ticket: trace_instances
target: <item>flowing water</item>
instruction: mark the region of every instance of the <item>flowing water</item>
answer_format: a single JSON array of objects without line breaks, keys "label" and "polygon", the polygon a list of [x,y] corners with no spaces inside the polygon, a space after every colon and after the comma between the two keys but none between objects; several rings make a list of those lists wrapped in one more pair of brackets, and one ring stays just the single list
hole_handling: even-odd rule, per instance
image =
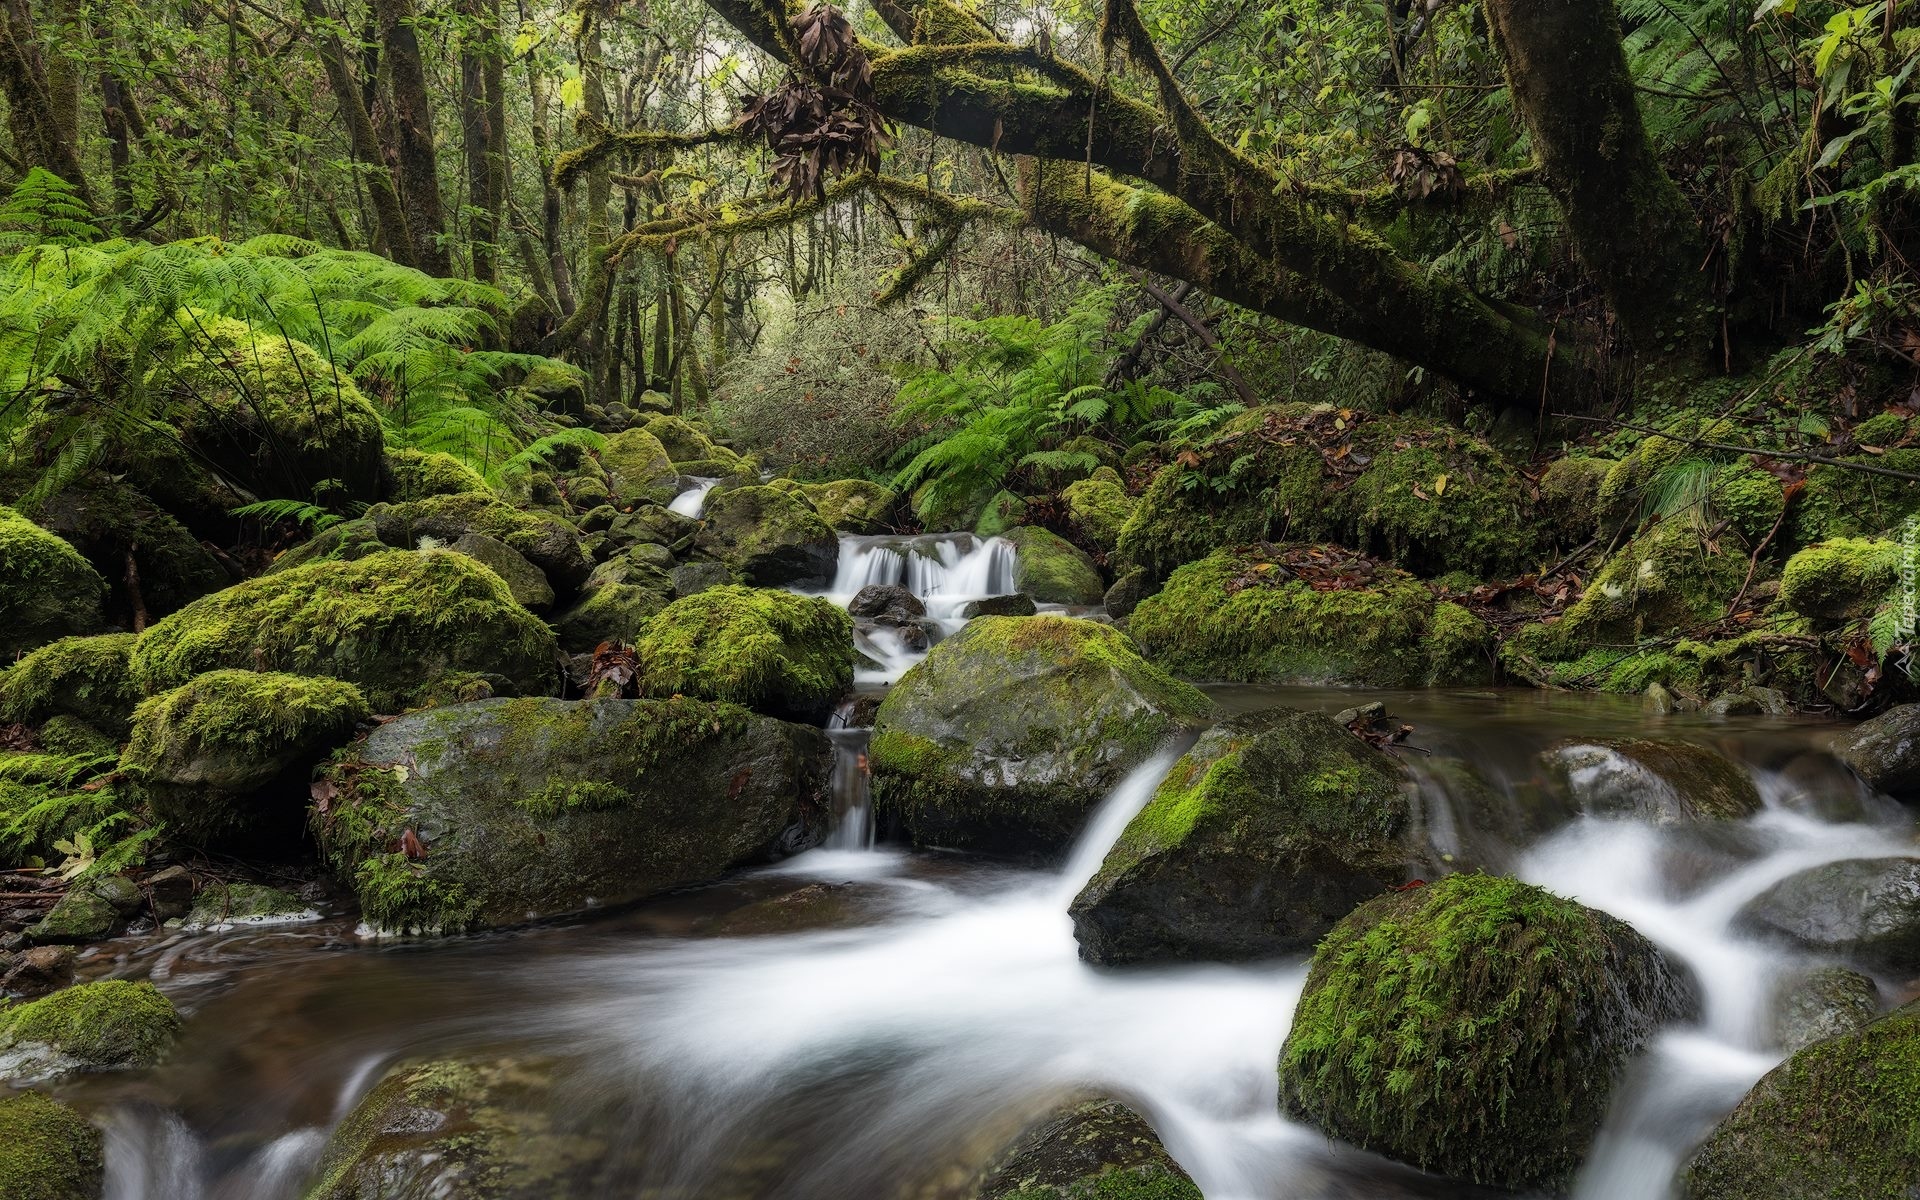
[{"label": "flowing water", "polygon": [[689,486],[673,499],[668,506],[671,511],[682,516],[697,519],[703,515],[708,495],[720,480],[716,478],[688,476]]},{"label": "flowing water", "polygon": [[[872,585],[905,586],[926,607],[928,644],[957,631],[965,622],[960,613],[968,602],[1014,593],[1015,552],[1010,542],[999,538],[978,538],[971,534],[927,534],[917,535],[846,536],[841,538],[835,579],[824,595],[845,607],[862,588]],[[855,675],[857,685],[892,684],[927,653],[924,645],[915,646],[896,628],[867,625],[856,630],[856,648],[865,659]]]},{"label": "flowing water", "polygon": [[[311,1178],[327,1132],[394,1062],[435,1053],[540,1055],[555,1063],[554,1121],[606,1144],[602,1197],[796,1200],[943,1195],[1016,1121],[1075,1088],[1095,1088],[1137,1105],[1213,1200],[1405,1200],[1479,1195],[1337,1144],[1277,1115],[1274,1064],[1304,978],[1304,961],[1103,972],[1077,961],[1066,904],[1171,763],[1172,749],[1129,775],[1092,819],[1065,867],[1050,872],[868,845],[865,833],[722,883],[582,923],[421,946],[360,944],[348,922],[114,943],[84,966],[89,973],[152,977],[190,1016],[170,1063],[146,1075],[93,1077],[64,1089],[108,1128],[112,1200],[298,1197]],[[1379,696],[1417,731],[1403,756],[1421,780],[1419,808],[1430,836],[1477,860],[1624,917],[1693,972],[1706,999],[1700,1023],[1667,1030],[1633,1069],[1578,1187],[1582,1199],[1661,1200],[1687,1148],[1782,1054],[1767,1043],[1761,998],[1795,957],[1736,937],[1728,926],[1739,905],[1785,873],[1832,858],[1914,852],[1912,822],[1891,803],[1866,795],[1820,751],[1823,726],[1787,720],[1652,719],[1603,698],[1492,691]],[[1754,775],[1767,807],[1746,821],[1694,826],[1599,818],[1546,795],[1534,755],[1562,739],[1606,734],[1674,737],[1715,747]],[[1240,688],[1217,693],[1228,710],[1277,703],[1336,709],[1366,695]],[[826,895],[833,903],[797,921],[764,922],[771,900]],[[1470,802],[1458,765],[1468,764],[1495,800]],[[1902,1000],[1899,981],[1881,980],[1884,1002]]]}]

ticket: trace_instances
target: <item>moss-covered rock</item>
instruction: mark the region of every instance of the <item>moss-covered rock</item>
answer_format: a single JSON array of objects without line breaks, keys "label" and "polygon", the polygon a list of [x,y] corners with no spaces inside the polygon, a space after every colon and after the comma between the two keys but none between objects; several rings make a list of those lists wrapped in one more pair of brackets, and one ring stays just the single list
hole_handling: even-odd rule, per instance
[{"label": "moss-covered rock", "polygon": [[594,564],[581,547],[578,529],[555,514],[520,511],[490,494],[462,493],[432,496],[411,503],[375,506],[363,517],[335,525],[304,544],[281,555],[267,571],[272,574],[327,561],[353,561],[389,549],[414,549],[450,546],[472,533],[505,543],[539,569],[556,590],[570,593],[584,582]]},{"label": "moss-covered rock", "polygon": [[1789,610],[1817,620],[1836,621],[1870,616],[1887,598],[1898,579],[1901,551],[1898,542],[1870,539],[1835,539],[1802,549],[1788,560],[1781,579],[1780,600]]},{"label": "moss-covered rock", "polygon": [[1776,883],[1744,906],[1736,917],[1736,926],[1746,932],[1780,940],[1826,956],[1903,978],[1920,973],[1920,857],[1843,860],[1808,868]]},{"label": "moss-covered rock", "polygon": [[490,569],[507,584],[509,593],[516,602],[532,611],[544,611],[554,603],[555,593],[545,575],[521,554],[499,540],[477,532],[469,532],[447,547],[454,552],[466,555]]},{"label": "moss-covered rock", "polygon": [[1139,602],[1129,620],[1129,631],[1151,659],[1182,677],[1270,683],[1331,683],[1372,686],[1413,686],[1481,683],[1491,679],[1493,631],[1460,606],[1437,601],[1429,589],[1402,572],[1385,567],[1375,571],[1368,585],[1321,591],[1297,577],[1265,550],[1223,551],[1177,569],[1161,591]]},{"label": "moss-covered rock", "polygon": [[100,1133],[73,1109],[39,1093],[25,1092],[0,1099],[0,1194],[11,1200],[99,1200],[104,1186],[104,1149]]},{"label": "moss-covered rock", "polygon": [[853,686],[853,622],[847,612],[828,600],[781,591],[724,585],[673,602],[650,621],[637,643],[643,684],[650,694],[727,701],[789,719],[821,721]]},{"label": "moss-covered rock", "polygon": [[672,461],[677,464],[687,464],[707,460],[722,462],[737,462],[738,456],[713,441],[707,431],[698,424],[686,418],[670,415],[661,415],[650,418],[643,427],[645,432],[657,440]]},{"label": "moss-covered rock", "polygon": [[1710,748],[1686,742],[1628,738],[1567,741],[1540,755],[1548,779],[1583,813],[1609,817],[1624,817],[1664,825],[1703,820],[1738,820],[1760,811],[1763,802],[1754,782],[1741,766]]},{"label": "moss-covered rock", "polygon": [[580,1200],[600,1194],[596,1170],[603,1165],[609,1147],[592,1133],[572,1128],[563,1118],[555,1093],[556,1064],[528,1057],[492,1059],[445,1059],[405,1064],[392,1068],[331,1135],[308,1200],[371,1200],[390,1197],[458,1197],[462,1200]]},{"label": "moss-covered rock", "polygon": [[1020,525],[1026,518],[1028,505],[1025,499],[1003,489],[994,492],[983,500],[962,508],[958,506],[929,510],[924,507],[923,498],[927,489],[916,495],[916,510],[924,525],[932,529],[969,528],[977,538],[1000,537]]},{"label": "moss-covered rock", "polygon": [[1103,604],[1109,617],[1118,622],[1129,618],[1142,601],[1159,590],[1159,586],[1144,568],[1136,567],[1122,574],[1107,591],[1103,597]]},{"label": "moss-covered rock", "polygon": [[318,919],[319,915],[312,906],[291,892],[259,884],[215,882],[200,892],[183,921],[183,928],[192,932],[219,932],[238,927],[295,924]]},{"label": "moss-covered rock", "polygon": [[451,553],[388,551],[350,562],[322,562],[254,579],[197,601],[149,628],[136,643],[130,664],[136,681],[148,694],[170,689],[208,671],[230,668],[329,676],[358,685],[376,711],[393,712],[432,690],[444,675],[481,674],[504,689],[537,694],[550,689],[557,647],[548,628],[514,602],[500,578],[465,556]]},{"label": "moss-covered rock", "polygon": [[1878,992],[1872,978],[1839,966],[1796,969],[1774,983],[1768,1015],[1768,1035],[1773,1044],[1791,1053],[1819,1041],[1855,1032],[1873,1021],[1880,1013]]},{"label": "moss-covered rock", "polygon": [[492,490],[481,475],[450,454],[404,448],[388,450],[384,455],[382,498],[395,503],[407,503],[435,496],[469,494],[490,495]]},{"label": "moss-covered rock", "polygon": [[[661,443],[656,437],[642,429],[630,429],[609,437],[599,453],[599,461],[606,474],[609,501],[619,507],[626,508],[642,502],[665,503],[672,499],[677,488],[679,474]],[[584,496],[575,496],[576,508]]]},{"label": "moss-covered rock", "polygon": [[342,878],[351,880],[368,923],[390,931],[443,932],[515,924],[710,880],[737,866],[805,847],[820,831],[829,748],[821,732],[752,714],[739,706],[684,699],[661,701],[494,700],[422,711],[385,724],[343,755],[321,787],[331,797],[315,819],[324,852]]},{"label": "moss-covered rock", "polygon": [[172,396],[169,415],[188,446],[259,495],[307,499],[372,501],[378,497],[382,472],[383,436],[380,416],[352,381],[312,348],[272,330],[257,330],[241,321],[205,314],[190,314],[181,320],[183,352],[149,376],[148,386]]},{"label": "moss-covered rock", "polygon": [[1875,790],[1903,799],[1920,798],[1920,703],[1895,707],[1839,736],[1833,747],[1834,754]]},{"label": "moss-covered rock", "polygon": [[1022,526],[1007,531],[1003,536],[1015,549],[1013,576],[1016,590],[1031,596],[1038,602],[1083,606],[1098,605],[1107,589],[1097,566],[1085,552],[1049,531],[1034,526]]},{"label": "moss-covered rock", "polygon": [[574,653],[589,652],[603,642],[634,644],[640,639],[652,618],[675,599],[674,556],[663,546],[641,542],[614,556],[596,568],[581,590],[579,600],[559,615],[555,622],[563,648]]},{"label": "moss-covered rock", "polygon": [[[1843,466],[1817,464],[1808,468],[1805,488],[1796,500],[1790,522],[1796,542],[1804,544],[1826,539],[1867,537],[1896,534],[1910,517],[1920,514],[1920,483],[1853,470]],[[1843,456],[1841,461],[1920,474],[1920,447],[1893,448],[1880,455]]]},{"label": "moss-covered rock", "polygon": [[1091,1099],[1064,1103],[1029,1124],[995,1159],[971,1188],[972,1200],[1201,1200],[1201,1191],[1165,1149],[1151,1127],[1139,1114],[1115,1100]]},{"label": "moss-covered rock", "polygon": [[1554,459],[1542,476],[1539,485],[1541,515],[1552,534],[1556,544],[1570,550],[1598,534],[1598,496],[1603,481],[1615,464],[1613,460],[1579,456]]},{"label": "moss-covered rock", "polygon": [[1514,1189],[1552,1189],[1569,1181],[1596,1135],[1621,1072],[1664,1022],[1685,1015],[1689,1001],[1680,980],[1658,950],[1629,927],[1609,916],[1515,880],[1473,873],[1373,900],[1339,923],[1318,947],[1280,1059],[1281,1108],[1338,1138],[1455,1179]]},{"label": "moss-covered rock", "polygon": [[108,980],[70,987],[26,1004],[0,1010],[0,1078],[34,1081],[83,1072],[141,1068],[153,1065],[167,1052],[181,1022],[171,1002],[148,982]]},{"label": "moss-covered rock", "polygon": [[1526,480],[1487,443],[1456,429],[1410,417],[1389,417],[1291,404],[1255,409],[1235,419],[1181,460],[1162,469],[1138,500],[1117,541],[1120,566],[1144,566],[1157,578],[1219,549],[1266,540],[1331,541],[1392,558],[1411,571],[1429,573],[1458,568],[1479,573],[1509,573],[1529,566],[1535,539]]},{"label": "moss-covered rock", "polygon": [[11,508],[0,507],[0,660],[66,635],[94,633],[100,627],[106,586],[99,574],[70,544],[34,524]]},{"label": "moss-covered rock", "polygon": [[110,897],[110,893],[93,882],[86,882],[68,890],[44,916],[27,930],[28,938],[39,944],[70,944],[90,942],[111,936],[121,926],[124,915]]},{"label": "moss-covered rock", "polygon": [[832,579],[838,554],[838,535],[803,499],[770,487],[754,486],[711,492],[695,546],[702,554],[729,567],[742,581],[756,586],[825,585]]},{"label": "moss-covered rock", "polygon": [[889,488],[866,480],[847,479],[801,485],[801,491],[818,515],[839,533],[854,535],[883,534],[889,527],[899,497]]},{"label": "moss-covered rock", "polygon": [[297,831],[305,802],[306,769],[347,740],[372,713],[360,689],[342,680],[230,669],[209,672],[143,702],[133,716],[131,739],[121,759],[121,768],[137,778],[155,813],[195,844]]},{"label": "moss-covered rock", "polygon": [[1028,855],[1054,853],[1068,845],[1089,812],[1125,775],[1210,713],[1206,698],[1141,658],[1129,638],[1105,625],[1059,616],[977,618],[938,645],[893,688],[880,707],[869,752],[877,811],[904,826],[916,843]]},{"label": "moss-covered rock", "polygon": [[1172,769],[1147,806],[1132,821],[1070,908],[1083,959],[1104,964],[1178,960],[1234,960],[1277,956],[1307,949],[1358,904],[1406,881],[1410,868],[1423,856],[1410,844],[1408,799],[1400,770],[1388,758],[1323,715],[1282,708],[1238,716],[1210,730]]},{"label": "moss-covered rock", "polygon": [[[166,615],[190,601],[233,582],[227,570],[180,520],[149,496],[103,470],[89,471],[39,505],[35,518],[78,550],[109,584],[108,614],[118,620],[131,622],[134,597],[127,587],[127,562],[132,558],[141,606],[149,620]],[[220,520],[202,523],[202,529],[223,540],[233,524],[223,512]]]},{"label": "moss-covered rock", "polygon": [[555,360],[547,360],[530,369],[515,390],[542,411],[577,416],[583,415],[586,409],[587,383],[584,373],[577,367]]},{"label": "moss-covered rock", "polygon": [[1089,543],[1109,552],[1116,546],[1121,530],[1132,513],[1133,503],[1118,473],[1109,467],[1101,467],[1087,479],[1068,485],[1061,494],[1070,517]]},{"label": "moss-covered rock", "polygon": [[135,635],[121,633],[61,639],[35,651],[0,673],[0,717],[8,721],[37,724],[62,713],[75,717],[113,736],[124,736],[133,710],[142,695],[132,679],[129,663]]},{"label": "moss-covered rock", "polygon": [[1920,1174],[1920,1004],[1910,1004],[1854,1033],[1810,1044],[1765,1076],[1705,1140],[1682,1172],[1680,1193],[1687,1200],[1888,1200],[1909,1195]]}]

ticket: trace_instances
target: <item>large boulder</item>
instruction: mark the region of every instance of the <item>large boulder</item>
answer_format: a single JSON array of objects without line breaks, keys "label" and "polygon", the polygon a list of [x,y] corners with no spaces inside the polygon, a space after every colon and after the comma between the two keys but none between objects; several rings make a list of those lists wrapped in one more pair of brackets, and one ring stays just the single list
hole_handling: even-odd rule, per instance
[{"label": "large boulder", "polygon": [[441,552],[387,551],[352,561],[320,562],[248,581],[199,600],[147,629],[135,645],[130,665],[136,682],[149,694],[176,687],[205,672],[229,667],[328,676],[356,684],[378,712],[394,712],[442,687],[450,675],[480,675],[494,690],[541,693],[551,688],[557,651],[550,629],[514,602],[499,576],[463,555]]},{"label": "large boulder", "polygon": [[490,569],[505,582],[514,600],[531,611],[545,611],[554,603],[555,594],[544,573],[518,552],[503,542],[484,534],[470,531],[447,547],[455,552],[466,555]]},{"label": "large boulder", "polygon": [[584,582],[594,565],[581,546],[577,529],[559,516],[516,509],[490,493],[464,493],[428,496],[413,502],[375,506],[363,516],[329,528],[305,544],[281,555],[267,571],[271,575],[322,561],[353,560],[390,549],[420,549],[451,546],[474,533],[502,542],[537,567],[557,591],[571,592]]},{"label": "large boulder", "polygon": [[654,616],[671,603],[675,595],[675,561],[671,552],[658,544],[640,543],[614,555],[595,569],[581,590],[578,601],[557,616],[555,623],[563,647],[572,652],[589,652],[603,642],[636,643]]},{"label": "large boulder", "polygon": [[0,661],[66,635],[91,633],[99,630],[107,584],[83,556],[69,544],[11,509],[0,505]]},{"label": "large boulder", "polygon": [[1874,610],[1885,601],[1898,579],[1902,553],[1900,545],[1893,541],[1869,539],[1835,539],[1804,548],[1790,557],[1781,576],[1780,601],[1788,610],[1820,621],[1842,621],[1871,616]]},{"label": "large boulder", "polygon": [[1150,1125],[1136,1111],[1115,1100],[1091,1099],[1063,1103],[1029,1124],[992,1162],[971,1188],[971,1200],[1201,1200],[1201,1191],[1165,1149]]},{"label": "large boulder", "polygon": [[1472,873],[1370,901],[1338,924],[1318,947],[1280,1059],[1280,1101],[1283,1111],[1347,1142],[1455,1179],[1517,1190],[1553,1190],[1568,1183],[1595,1138],[1625,1067],[1662,1025],[1689,1012],[1688,990],[1658,950],[1623,922],[1516,880]]},{"label": "large boulder", "polygon": [[1097,566],[1085,552],[1049,531],[1034,526],[1021,526],[1007,531],[1002,537],[1014,546],[1015,558],[1013,573],[1015,589],[1039,602],[1083,606],[1099,605],[1106,589]]},{"label": "large boulder", "polygon": [[101,1133],[74,1109],[36,1092],[22,1092],[0,1100],[0,1194],[11,1200],[99,1200],[104,1186],[104,1150]]},{"label": "large boulder", "polygon": [[857,535],[885,533],[898,498],[891,489],[866,480],[846,479],[828,482],[801,485],[801,491],[818,515],[839,533]]},{"label": "large boulder", "polygon": [[1682,1172],[1680,1193],[1687,1200],[1896,1200],[1913,1195],[1920,1172],[1920,1004],[1910,1004],[1855,1032],[1810,1044],[1762,1078],[1735,1109],[1709,1135]]},{"label": "large boulder", "polygon": [[1906,977],[1920,972],[1920,857],[1845,860],[1808,868],[1778,882],[1746,904],[1736,916],[1737,929],[1780,940],[1870,969]]},{"label": "large boulder", "polygon": [[1145,808],[1135,817],[1070,908],[1082,958],[1104,964],[1181,960],[1239,960],[1305,951],[1360,903],[1404,882],[1419,853],[1408,843],[1409,802],[1401,771],[1388,757],[1323,715],[1282,708],[1238,716],[1212,729],[1175,765]]},{"label": "large boulder", "polygon": [[1491,446],[1479,438],[1434,421],[1285,403],[1254,409],[1237,417],[1160,471],[1136,502],[1117,540],[1118,567],[1145,567],[1156,579],[1219,549],[1269,540],[1331,541],[1392,559],[1411,571],[1436,574],[1449,570],[1509,574],[1527,568],[1536,542],[1527,480]]},{"label": "large boulder", "polygon": [[383,434],[380,416],[351,380],[312,348],[269,329],[256,329],[241,321],[205,314],[182,313],[180,354],[150,374],[147,385],[171,397],[168,413],[187,445],[256,494],[301,499],[371,501],[378,498],[383,466]]},{"label": "large boulder", "polygon": [[0,720],[38,724],[60,714],[72,716],[111,736],[124,736],[132,713],[142,695],[132,679],[129,664],[135,635],[120,633],[60,639],[33,652],[0,673]]},{"label": "large boulder", "polygon": [[832,579],[838,554],[838,535],[801,497],[769,487],[752,486],[724,490],[716,489],[708,498],[701,529],[695,540],[696,550],[730,568],[742,581],[756,586],[825,585]]},{"label": "large boulder", "polygon": [[529,1058],[421,1060],[396,1066],[356,1105],[330,1137],[308,1200],[369,1200],[392,1197],[459,1197],[463,1200],[568,1200],[597,1194],[595,1169],[603,1165],[608,1149],[598,1138],[556,1119],[555,1063]]},{"label": "large boulder", "polygon": [[1060,493],[1069,515],[1083,538],[1090,544],[1110,553],[1116,544],[1121,530],[1132,513],[1134,503],[1118,473],[1110,467],[1100,467],[1090,478],[1070,484]]},{"label": "large boulder", "polygon": [[[150,620],[166,615],[190,601],[233,582],[227,570],[180,520],[155,500],[104,470],[87,471],[40,505],[34,515],[41,524],[74,546],[105,579],[116,581],[111,604],[131,616],[134,596],[126,590],[129,558],[132,563],[141,607]],[[222,519],[217,532],[224,535],[233,522]]]},{"label": "large boulder", "polygon": [[0,1080],[35,1081],[79,1073],[148,1067],[159,1061],[170,1047],[181,1022],[171,1002],[149,983],[124,980],[108,980],[74,986],[22,1005],[0,1011]]},{"label": "large boulder", "polygon": [[1920,703],[1895,707],[1838,737],[1833,747],[1833,753],[1874,789],[1902,799],[1920,798]]},{"label": "large boulder", "polygon": [[673,498],[677,489],[679,474],[660,441],[646,430],[631,429],[609,436],[599,453],[599,461],[606,472],[609,497],[614,505],[624,508],[645,502],[664,504]]},{"label": "large boulder", "polygon": [[1548,776],[1581,812],[1604,816],[1626,816],[1665,825],[1701,820],[1745,818],[1759,811],[1763,801],[1751,777],[1738,764],[1709,748],[1690,743],[1631,738],[1605,738],[1564,742],[1540,755]]},{"label": "large boulder", "polygon": [[474,494],[488,495],[492,490],[483,477],[460,460],[447,453],[403,448],[388,450],[384,456],[382,498],[390,502],[404,503],[442,495]]},{"label": "large boulder", "polygon": [[236,839],[248,841],[298,833],[306,801],[307,770],[328,751],[347,742],[371,712],[359,688],[342,680],[230,669],[210,672],[143,702],[134,714],[130,741],[121,759],[121,768],[137,779],[154,812],[194,844],[205,845]]},{"label": "large boulder", "polygon": [[442,932],[515,924],[714,879],[735,867],[806,847],[821,833],[830,748],[822,732],[755,715],[738,706],[683,699],[661,701],[492,700],[426,710],[386,723],[344,754],[317,788],[317,828],[323,850],[340,875],[352,882],[367,922],[387,931]]},{"label": "large boulder", "polygon": [[1142,659],[1127,636],[1095,622],[1057,616],[977,618],[937,646],[896,684],[880,707],[869,752],[877,811],[904,826],[916,843],[1026,855],[1054,853],[1068,846],[1091,810],[1127,773],[1204,719],[1211,709],[1205,697]]},{"label": "large boulder", "polygon": [[[1148,658],[1185,678],[1274,683],[1389,687],[1485,683],[1492,678],[1492,629],[1459,605],[1437,600],[1428,588],[1405,573],[1328,548],[1290,546],[1223,551],[1177,569],[1160,591],[1137,602],[1127,628]],[[1354,577],[1345,585],[1321,591],[1305,575],[1320,558],[1332,565],[1352,563]]]},{"label": "large boulder", "polygon": [[853,684],[853,623],[847,612],[826,599],[773,590],[722,585],[673,602],[651,620],[637,643],[643,685],[650,694],[727,701],[789,719],[822,722]]}]

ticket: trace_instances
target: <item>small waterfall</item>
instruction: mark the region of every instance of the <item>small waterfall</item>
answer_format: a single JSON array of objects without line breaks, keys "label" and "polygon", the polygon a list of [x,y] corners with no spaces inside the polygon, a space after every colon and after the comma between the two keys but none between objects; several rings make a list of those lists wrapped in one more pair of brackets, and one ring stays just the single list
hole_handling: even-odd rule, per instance
[{"label": "small waterfall", "polygon": [[1069,902],[1091,880],[1129,823],[1142,811],[1185,748],[1183,744],[1163,750],[1128,773],[1094,812],[1086,828],[1073,846],[1062,875],[1062,887]]},{"label": "small waterfall", "polygon": [[828,850],[865,851],[874,848],[875,832],[870,796],[870,775],[867,758],[870,728],[849,726],[855,704],[848,700],[835,712],[827,731],[835,752],[830,787],[833,805],[831,829],[823,847]]},{"label": "small waterfall", "polygon": [[703,514],[707,496],[719,481],[717,478],[697,477],[689,477],[692,485],[674,498],[669,505],[670,511],[683,516],[699,519]]},{"label": "small waterfall", "polygon": [[842,537],[837,575],[829,593],[837,599],[848,599],[870,584],[902,586],[926,603],[931,617],[952,619],[966,602],[1014,592],[1015,551],[1011,543],[999,538],[979,539],[970,534],[939,534],[908,537],[884,536]]}]

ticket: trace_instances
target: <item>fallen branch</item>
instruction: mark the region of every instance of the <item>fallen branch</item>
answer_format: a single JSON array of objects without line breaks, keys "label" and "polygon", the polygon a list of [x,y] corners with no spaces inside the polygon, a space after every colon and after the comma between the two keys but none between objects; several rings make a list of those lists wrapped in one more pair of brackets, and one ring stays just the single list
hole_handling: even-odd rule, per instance
[{"label": "fallen branch", "polygon": [[1805,462],[1913,482],[1920,482],[1920,474],[1800,451],[1769,449],[1682,436],[1669,431],[1612,418],[1566,413],[1555,413],[1561,418],[1611,426],[1664,437],[1684,445],[1727,452],[1746,454],[1786,461]]}]

